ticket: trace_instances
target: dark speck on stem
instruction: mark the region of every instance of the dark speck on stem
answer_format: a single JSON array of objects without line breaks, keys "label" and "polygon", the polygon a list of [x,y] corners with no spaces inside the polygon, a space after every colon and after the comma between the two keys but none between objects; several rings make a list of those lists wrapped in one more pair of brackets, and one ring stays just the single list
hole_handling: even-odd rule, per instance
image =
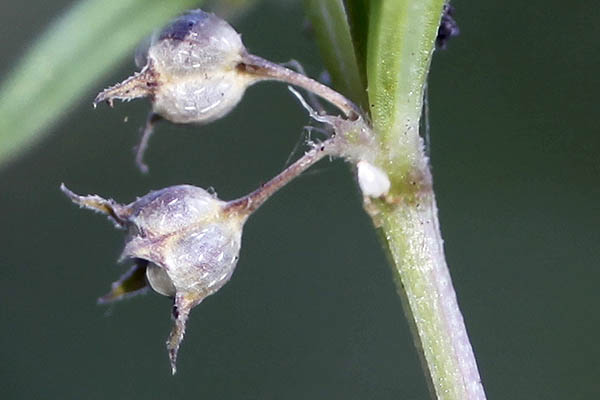
[{"label": "dark speck on stem", "polygon": [[443,9],[443,13],[441,19],[436,39],[436,48],[440,49],[445,50],[448,42],[451,38],[459,35],[460,31],[457,23],[453,16],[454,11],[454,7],[449,4],[445,4]]}]

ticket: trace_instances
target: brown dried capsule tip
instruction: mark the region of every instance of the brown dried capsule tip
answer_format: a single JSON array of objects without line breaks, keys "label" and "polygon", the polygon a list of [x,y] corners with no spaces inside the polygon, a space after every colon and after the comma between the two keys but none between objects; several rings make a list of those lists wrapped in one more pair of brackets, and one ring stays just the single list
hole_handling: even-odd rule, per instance
[{"label": "brown dried capsule tip", "polygon": [[127,205],[123,205],[97,196],[78,196],[62,185],[61,190],[76,204],[107,215],[115,224],[128,230],[126,244],[120,260],[131,259],[136,263],[131,270],[114,283],[110,292],[98,300],[103,303],[117,300],[144,290],[149,286],[158,293],[174,298],[174,313],[175,324],[167,343],[172,369],[174,374],[178,348],[184,335],[186,323],[190,310],[205,298],[220,289],[231,277],[236,265],[241,244],[242,228],[249,214],[239,210],[228,210],[224,202],[200,188],[187,185],[175,186],[152,192]]}]

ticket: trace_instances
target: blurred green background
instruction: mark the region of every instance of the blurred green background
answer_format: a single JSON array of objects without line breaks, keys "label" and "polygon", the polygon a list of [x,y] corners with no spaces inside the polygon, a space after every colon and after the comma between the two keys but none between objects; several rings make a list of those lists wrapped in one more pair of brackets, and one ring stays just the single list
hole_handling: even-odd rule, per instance
[{"label": "blurred green background", "polygon": [[[98,193],[126,203],[153,189],[184,183],[214,188],[224,200],[242,195],[281,170],[309,118],[282,84],[264,83],[250,89],[240,106],[227,118],[204,127],[159,125],[147,156],[151,175],[142,177],[134,167],[132,150],[149,106],[145,100],[92,110],[91,103],[97,91],[128,76],[134,69],[133,55],[74,107],[41,143],[0,171],[2,237],[0,295],[0,384],[3,399],[209,398],[240,399],[426,399],[429,394],[386,261],[347,167],[341,161],[322,162],[276,196],[247,223],[240,263],[231,282],[193,311],[179,359],[177,376],[171,377],[164,343],[171,325],[169,300],[151,293],[110,307],[97,306],[95,301],[128,266],[116,264],[124,236],[102,217],[76,209],[57,190],[62,181],[79,193]],[[475,4],[458,0],[454,3],[462,35],[449,43],[449,50],[435,53],[429,85],[431,116],[431,156],[447,258],[489,399],[588,399],[600,397],[599,238],[600,211],[598,114],[600,11],[593,1],[480,1]],[[323,70],[299,2],[264,1],[233,22],[250,50],[274,61],[300,60],[314,77]],[[14,1],[0,3],[0,77],[5,76],[28,46],[71,1]]]}]

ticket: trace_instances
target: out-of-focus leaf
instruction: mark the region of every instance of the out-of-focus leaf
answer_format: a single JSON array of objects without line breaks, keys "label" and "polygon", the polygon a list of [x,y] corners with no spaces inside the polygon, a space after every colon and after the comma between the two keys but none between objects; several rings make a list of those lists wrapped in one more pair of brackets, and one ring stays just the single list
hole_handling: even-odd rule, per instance
[{"label": "out-of-focus leaf", "polygon": [[[76,4],[49,27],[31,47],[0,87],[0,166],[19,154],[50,131],[51,126],[66,112],[80,96],[87,92],[112,68],[128,54],[143,37],[183,10],[199,5],[202,0],[82,0]],[[95,93],[89,93],[91,100]]]},{"label": "out-of-focus leaf", "polygon": [[213,11],[215,14],[231,23],[245,15],[249,10],[258,5],[261,0],[212,0],[206,2],[206,7]]},{"label": "out-of-focus leaf", "polygon": [[[366,91],[366,74],[361,72],[360,66],[364,66],[366,61],[357,59],[357,54],[349,23],[349,16],[343,0],[305,0],[305,7],[313,27],[326,65],[333,79],[336,89],[364,108],[368,107]],[[358,17],[353,19],[354,27],[358,32],[365,30],[362,20],[366,25],[367,21],[366,15],[361,21]]]},{"label": "out-of-focus leaf", "polygon": [[355,54],[362,83],[365,88],[368,87],[367,82],[366,64],[369,22],[369,0],[350,0],[342,2],[345,6],[352,40],[354,46]]}]

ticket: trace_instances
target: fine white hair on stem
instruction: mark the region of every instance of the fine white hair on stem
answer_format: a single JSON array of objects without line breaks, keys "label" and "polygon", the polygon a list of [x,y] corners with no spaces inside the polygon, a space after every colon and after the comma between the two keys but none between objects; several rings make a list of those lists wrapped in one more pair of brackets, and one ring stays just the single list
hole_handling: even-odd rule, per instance
[{"label": "fine white hair on stem", "polygon": [[296,89],[291,86],[288,86],[288,90],[297,98],[300,103],[307,111],[310,117],[315,120],[327,124],[332,125],[330,116],[322,116],[312,108],[304,98]]},{"label": "fine white hair on stem", "polygon": [[[287,158],[283,166],[285,168],[290,165],[291,161],[295,154],[297,154],[299,148],[301,144],[305,143],[310,142],[310,137],[311,129],[307,129],[313,127],[304,127],[304,128]],[[307,138],[305,140],[305,132],[308,132]]]},{"label": "fine white hair on stem", "polygon": [[376,164],[377,144],[375,140],[373,131],[367,121],[360,116],[355,119],[346,119],[338,116],[328,115],[322,115],[316,112],[308,103],[305,99],[295,88],[288,86],[288,88],[301,104],[307,111],[311,119],[323,124],[324,128],[333,131],[328,136],[335,139],[329,146],[331,155],[341,157],[352,163],[356,163],[362,160],[368,161],[373,164]]},{"label": "fine white hair on stem", "polygon": [[[288,88],[297,98],[301,104],[308,112],[311,118],[332,127],[334,131],[342,126],[349,130],[340,132],[339,135],[335,137],[336,141],[337,153],[350,161],[356,162],[358,183],[364,196],[368,197],[377,198],[387,195],[391,187],[391,183],[388,176],[385,171],[368,161],[364,159],[370,151],[368,146],[354,146],[349,142],[345,141],[344,135],[351,131],[351,125],[342,124],[336,123],[337,119],[331,116],[318,114],[307,102],[301,94],[292,87],[288,86]],[[349,151],[353,148],[358,149],[358,154],[351,154],[355,151]],[[349,124],[355,124],[354,120]],[[312,144],[313,148],[316,145]]]},{"label": "fine white hair on stem", "polygon": [[[326,114],[326,111],[316,95],[312,91],[307,91],[308,103],[311,104],[312,108],[316,110],[318,114],[322,115]],[[303,75],[308,76],[304,68],[300,62],[294,59],[292,59],[287,62],[281,64],[281,65],[295,69],[298,72]]]}]

